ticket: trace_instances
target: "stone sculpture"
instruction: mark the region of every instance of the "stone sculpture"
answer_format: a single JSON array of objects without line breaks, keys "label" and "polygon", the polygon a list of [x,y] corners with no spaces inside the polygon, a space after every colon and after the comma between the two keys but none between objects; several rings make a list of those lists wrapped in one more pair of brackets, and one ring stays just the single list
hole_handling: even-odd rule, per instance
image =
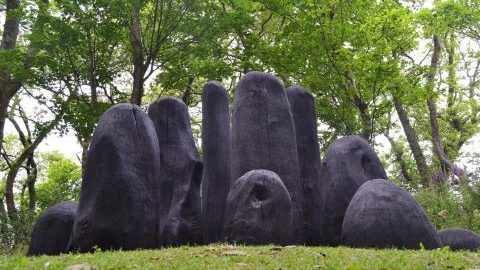
[{"label": "stone sculpture", "polygon": [[223,229],[226,201],[231,183],[231,172],[230,168],[231,160],[230,120],[229,99],[227,90],[218,82],[213,81],[206,83],[203,89],[202,100],[202,139],[203,165],[202,188],[202,219],[203,237],[204,243],[208,243],[219,242],[223,240]]},{"label": "stone sculpture", "polygon": [[73,228],[73,235],[70,247],[73,251],[89,252],[95,247],[105,250],[114,249],[121,249],[125,250],[154,248],[158,245],[159,233],[158,190],[157,183],[160,171],[160,151],[153,124],[146,113],[138,106],[130,104],[118,104],[109,109],[101,118],[94,132],[88,155],[84,173],[78,209]]},{"label": "stone sculpture", "polygon": [[160,207],[162,216],[168,213],[168,218],[161,221],[163,229],[161,241],[161,246],[174,246],[186,244],[202,244],[200,187],[202,172],[202,166],[191,130],[189,113],[186,105],[180,100],[176,98],[161,98],[149,106],[148,113],[154,124],[160,147],[160,163],[161,171],[159,182],[161,198]]},{"label": "stone sculpture", "polygon": [[419,249],[422,245],[427,249],[433,249],[440,246],[436,231],[421,207],[420,207],[411,194],[404,189],[395,185],[389,181],[381,179],[369,180],[360,187],[352,199],[346,211],[342,229],[342,244],[348,246],[362,248],[388,248],[411,249]]},{"label": "stone sculpture", "polygon": [[291,107],[295,128],[300,178],[303,186],[304,204],[304,211],[305,243],[308,245],[318,245],[320,240],[321,234],[319,215],[321,207],[319,197],[320,168],[321,164],[320,157],[320,151],[317,133],[317,121],[315,101],[313,96],[306,89],[299,87],[289,87],[286,94]]},{"label": "stone sculpture", "polygon": [[234,100],[232,119],[232,179],[237,179],[250,170],[259,169],[264,169],[272,171],[278,174],[289,192],[292,204],[293,230],[293,243],[304,243],[304,225],[302,183],[299,176],[297,150],[294,127],[291,110],[282,83],[272,75],[259,72],[250,72],[244,76],[237,85]]},{"label": "stone sculpture", "polygon": [[258,245],[273,244],[286,245],[291,242],[292,232],[292,212],[290,196],[286,188],[277,174],[271,171],[263,170],[251,170],[235,181],[228,195],[225,222],[225,236],[227,241],[234,243],[250,245]]},{"label": "stone sculpture", "polygon": [[448,229],[442,230],[438,232],[438,236],[442,246],[449,246],[451,250],[466,250],[475,251],[480,249],[480,236],[477,234],[469,230],[458,228]]},{"label": "stone sculpture", "polygon": [[51,207],[38,218],[33,229],[32,239],[27,254],[28,256],[51,255],[58,255],[67,251],[68,244],[70,239],[73,225],[78,205],[76,202],[61,202]]},{"label": "stone sculpture", "polygon": [[358,188],[369,179],[386,179],[386,174],[382,165],[374,150],[368,144],[364,139],[358,136],[346,136],[339,139],[329,146],[327,150],[322,163],[319,200],[321,204],[320,219],[321,226],[318,228],[321,232],[320,244],[334,246],[340,244],[341,231],[344,215],[350,201]]}]

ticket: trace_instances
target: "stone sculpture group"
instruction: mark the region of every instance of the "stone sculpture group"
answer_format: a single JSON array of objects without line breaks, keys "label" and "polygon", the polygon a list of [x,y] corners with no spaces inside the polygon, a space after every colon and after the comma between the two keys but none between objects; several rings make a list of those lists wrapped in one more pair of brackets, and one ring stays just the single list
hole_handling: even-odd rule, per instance
[{"label": "stone sculpture group", "polygon": [[322,163],[317,135],[317,121],[314,97],[301,87],[291,87],[286,90],[277,78],[267,73],[250,72],[241,79],[236,88],[231,113],[227,90],[219,82],[209,82],[204,86],[202,98],[202,161],[196,147],[186,105],[177,98],[162,98],[150,105],[146,114],[140,107],[129,104],[120,104],[112,107],[102,116],[94,132],[86,163],[79,202],[63,202],[54,206],[42,215],[36,222],[28,255],[52,255],[68,252],[89,252],[99,248],[103,250],[120,249],[124,250],[147,249],[183,245],[198,245],[224,241],[232,243],[251,245],[275,244],[282,245],[341,245],[370,248],[399,248],[418,249],[421,245],[430,249],[447,245],[454,249],[477,250],[480,246],[480,236],[468,230],[454,229],[437,232],[422,209],[408,192],[389,181],[380,161],[372,147],[360,136],[346,136],[329,145]]}]

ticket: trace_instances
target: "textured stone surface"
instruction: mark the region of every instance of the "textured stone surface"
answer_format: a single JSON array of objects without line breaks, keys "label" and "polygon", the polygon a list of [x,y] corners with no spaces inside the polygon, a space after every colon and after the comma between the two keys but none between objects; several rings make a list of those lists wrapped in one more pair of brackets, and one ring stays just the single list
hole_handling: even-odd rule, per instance
[{"label": "textured stone surface", "polygon": [[347,246],[363,248],[396,248],[419,249],[421,242],[426,249],[433,249],[439,247],[439,243],[436,231],[423,210],[409,193],[402,188],[395,185],[389,181],[381,179],[369,180],[361,186],[355,194],[350,203],[346,211],[342,229],[342,244]]},{"label": "textured stone surface", "polygon": [[46,255],[57,255],[66,252],[71,234],[76,211],[78,204],[75,202],[61,202],[51,207],[37,219],[33,229],[32,239],[28,251],[27,255],[31,256]]},{"label": "textured stone surface", "polygon": [[160,148],[161,175],[159,179],[159,183],[161,196],[160,209],[162,216],[168,213],[168,218],[161,221],[161,226],[165,228],[162,234],[161,245],[166,246],[187,244],[202,244],[200,187],[202,173],[202,167],[192,133],[188,111],[186,105],[180,100],[176,98],[161,98],[149,106],[148,113],[154,124]]},{"label": "textured stone surface", "polygon": [[303,193],[301,180],[299,176],[297,150],[294,127],[291,110],[283,86],[280,81],[272,75],[259,72],[251,72],[242,77],[236,88],[232,118],[232,179],[237,179],[250,170],[259,169],[264,169],[272,171],[278,174],[289,192],[292,204],[293,230],[293,243],[304,243]]},{"label": "textured stone surface", "polygon": [[480,249],[480,236],[477,234],[469,230],[458,228],[448,229],[442,230],[438,232],[438,236],[442,246],[449,246],[453,250],[468,250],[475,251]]},{"label": "textured stone surface", "polygon": [[229,98],[226,89],[218,82],[211,81],[204,85],[202,97],[202,141],[203,165],[202,188],[202,217],[203,239],[205,243],[219,242],[223,240],[223,230],[226,202],[231,182],[231,168],[230,170],[231,158],[230,121]]},{"label": "textured stone surface", "polygon": [[340,244],[341,231],[344,215],[350,201],[358,188],[369,179],[386,179],[387,177],[383,167],[375,152],[364,139],[358,136],[346,136],[336,141],[328,147],[322,163],[321,171],[320,192],[321,211],[320,211],[321,233],[319,242],[324,245],[330,245],[334,246]]},{"label": "textured stone surface", "polygon": [[158,194],[157,182],[160,170],[160,151],[153,124],[146,113],[138,106],[130,104],[118,104],[109,109],[101,118],[94,132],[88,154],[81,190],[79,205],[73,229],[71,248],[83,252],[92,250],[94,246],[105,250],[112,249],[119,249],[128,250],[142,248],[153,248],[157,246],[159,229]]},{"label": "textured stone surface", "polygon": [[308,91],[301,87],[291,87],[287,89],[287,95],[292,111],[295,128],[300,178],[302,183],[304,197],[305,241],[306,245],[316,245],[320,244],[320,211],[321,207],[319,198],[320,170],[321,163],[320,158],[320,151],[317,133],[317,124],[316,107],[314,98]]},{"label": "textured stone surface", "polygon": [[277,244],[284,245],[291,243],[292,231],[292,225],[291,202],[289,194],[286,188],[277,174],[273,172],[265,170],[251,170],[235,181],[228,195],[225,222],[225,236],[227,241],[234,243],[253,245]]}]

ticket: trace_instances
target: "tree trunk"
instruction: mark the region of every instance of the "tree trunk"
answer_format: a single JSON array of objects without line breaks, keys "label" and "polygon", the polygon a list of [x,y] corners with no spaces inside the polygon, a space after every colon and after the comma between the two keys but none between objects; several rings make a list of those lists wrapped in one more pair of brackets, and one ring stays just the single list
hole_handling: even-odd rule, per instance
[{"label": "tree trunk", "polygon": [[[2,38],[0,46],[0,51],[11,50],[15,49],[16,47],[19,34],[19,28],[21,16],[19,0],[6,0],[6,17],[4,25]],[[8,104],[15,94],[20,90],[22,83],[20,80],[12,77],[9,70],[0,69],[0,152],[3,144],[4,131],[4,127],[7,116]],[[30,68],[36,53],[36,50],[31,47],[31,44],[28,49],[28,55],[24,60],[23,64],[25,69],[29,69]],[[43,23],[37,23],[42,20],[38,20],[34,27],[37,28],[43,26]],[[42,4],[48,5],[49,1],[47,0],[42,0]]]},{"label": "tree trunk", "polygon": [[90,143],[90,140],[81,140],[79,141],[82,148],[81,164],[82,168],[82,176],[86,165],[87,155],[88,157],[88,151]]},{"label": "tree trunk", "polygon": [[354,105],[356,106],[360,113],[360,116],[362,120],[362,127],[361,136],[371,143],[373,132],[373,125],[372,120],[368,112],[368,105],[356,92],[355,94],[356,88],[356,83],[355,76],[352,71],[347,71],[345,74],[347,81],[348,79],[347,89],[352,92]]},{"label": "tree trunk", "polygon": [[133,87],[130,102],[137,105],[141,105],[141,101],[143,94],[144,80],[145,70],[143,60],[144,57],[143,52],[142,37],[141,28],[140,13],[141,5],[140,1],[136,1],[133,3],[132,20],[132,25],[130,31],[130,41],[132,49],[134,70],[133,71]]},{"label": "tree trunk", "polygon": [[4,217],[6,215],[6,211],[4,205],[3,197],[1,198],[0,199],[0,218]]},{"label": "tree trunk", "polygon": [[0,46],[0,50],[7,50],[14,49],[16,46],[19,33],[20,15],[18,11],[19,7],[19,0],[6,0],[6,17],[3,30],[2,41]]},{"label": "tree trunk", "polygon": [[194,77],[189,77],[189,81],[187,86],[182,96],[182,100],[187,106],[187,108],[190,104],[191,103],[192,87],[194,81]]},{"label": "tree trunk", "polygon": [[[2,39],[0,45],[0,51],[11,50],[15,48],[16,46],[19,33],[20,15],[18,11],[19,7],[19,0],[6,0],[6,16],[4,24],[3,29]],[[3,144],[4,128],[5,123],[7,116],[8,104],[13,95],[11,93],[11,78],[9,74],[8,70],[0,70],[0,152]]]},{"label": "tree trunk", "polygon": [[7,208],[7,212],[10,218],[15,218],[16,209],[15,205],[14,194],[13,190],[15,179],[17,175],[19,170],[24,162],[32,155],[38,146],[48,134],[60,121],[64,113],[59,113],[55,118],[52,122],[51,122],[42,130],[38,136],[30,146],[24,149],[20,156],[11,164],[9,171],[7,175],[6,184],[5,199]]},{"label": "tree trunk", "polygon": [[28,178],[28,183],[29,203],[29,209],[30,211],[34,211],[36,207],[36,191],[35,184],[37,180],[38,171],[37,169],[37,165],[32,154],[28,161],[31,170],[29,175]]},{"label": "tree trunk", "polygon": [[437,110],[433,92],[435,75],[437,71],[440,55],[441,49],[440,42],[437,35],[433,35],[433,42],[434,48],[432,56],[430,68],[430,72],[427,78],[427,92],[429,96],[427,100],[427,105],[429,112],[432,140],[434,151],[443,166],[449,171],[455,171],[455,165],[453,164],[445,153],[443,148],[442,139],[439,131]]},{"label": "tree trunk", "polygon": [[89,53],[88,64],[88,69],[89,81],[91,96],[91,105],[94,111],[94,112],[98,113],[99,111],[98,99],[97,92],[97,82],[95,74],[96,70],[96,58],[95,56],[96,52],[95,37],[92,38],[91,29],[88,29],[87,37],[88,41],[88,49]]},{"label": "tree trunk", "polygon": [[[0,102],[0,153],[2,150],[3,144],[3,140],[5,123],[7,118],[8,110],[8,106],[9,100],[5,95],[1,95],[0,98],[1,99]],[[3,91],[1,88],[0,91]]]},{"label": "tree trunk", "polygon": [[361,97],[356,94],[355,94],[354,98],[355,104],[358,109],[359,110],[362,121],[362,129],[361,136],[365,138],[368,142],[372,141],[373,134],[372,125],[372,120],[369,114],[368,113],[368,106],[361,98]]},{"label": "tree trunk", "polygon": [[408,172],[407,165],[403,157],[404,154],[402,149],[398,146],[392,137],[391,137],[387,134],[385,134],[385,136],[389,142],[390,144],[395,157],[395,161],[400,165],[400,170],[402,175],[407,182],[412,183],[413,183],[413,179]]},{"label": "tree trunk", "polygon": [[425,187],[429,187],[431,184],[431,174],[424,155],[422,150],[419,144],[417,135],[411,124],[407,114],[402,104],[398,99],[394,98],[394,106],[401,123],[405,134],[416,163],[417,169],[420,175],[422,184]]}]

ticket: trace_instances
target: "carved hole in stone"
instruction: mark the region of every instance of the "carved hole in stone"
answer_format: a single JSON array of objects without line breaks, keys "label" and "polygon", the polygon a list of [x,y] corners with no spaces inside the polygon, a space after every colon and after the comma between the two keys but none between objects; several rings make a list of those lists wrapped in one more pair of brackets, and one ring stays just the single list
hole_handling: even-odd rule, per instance
[{"label": "carved hole in stone", "polygon": [[362,168],[366,169],[367,167],[371,162],[371,160],[367,155],[363,154],[361,160]]},{"label": "carved hole in stone", "polygon": [[264,185],[255,185],[252,191],[254,195],[257,200],[262,201],[266,200],[270,196],[269,191]]}]

